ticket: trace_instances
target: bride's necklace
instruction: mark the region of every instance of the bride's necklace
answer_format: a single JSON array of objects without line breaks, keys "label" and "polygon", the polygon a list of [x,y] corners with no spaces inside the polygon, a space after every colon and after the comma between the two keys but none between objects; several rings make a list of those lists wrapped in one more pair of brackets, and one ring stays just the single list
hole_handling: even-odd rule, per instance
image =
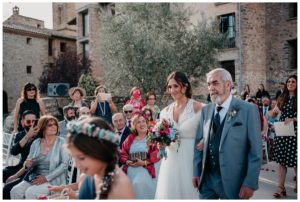
[{"label": "bride's necklace", "polygon": [[[104,105],[102,109],[101,102],[99,102],[99,106],[102,114],[104,116],[106,114],[105,103],[104,101]],[[103,108],[104,108],[104,109],[103,110]]]}]

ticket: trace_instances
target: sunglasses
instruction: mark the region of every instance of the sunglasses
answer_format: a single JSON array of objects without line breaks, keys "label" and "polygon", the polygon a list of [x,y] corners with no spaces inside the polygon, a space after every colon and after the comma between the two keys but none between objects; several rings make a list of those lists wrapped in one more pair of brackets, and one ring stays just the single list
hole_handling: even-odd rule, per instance
[{"label": "sunglasses", "polygon": [[38,121],[36,120],[26,120],[25,123],[27,125],[34,124]]},{"label": "sunglasses", "polygon": [[125,114],[134,112],[130,110],[128,111],[124,111]]},{"label": "sunglasses", "polygon": [[31,88],[27,88],[26,91],[36,91],[37,89],[33,87]]},{"label": "sunglasses", "polygon": [[55,124],[47,124],[47,127],[58,126]]}]

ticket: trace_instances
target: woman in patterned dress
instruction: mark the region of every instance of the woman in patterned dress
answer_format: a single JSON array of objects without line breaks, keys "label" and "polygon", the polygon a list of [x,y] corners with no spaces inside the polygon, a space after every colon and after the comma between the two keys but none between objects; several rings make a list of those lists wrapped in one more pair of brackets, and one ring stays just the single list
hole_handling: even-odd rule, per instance
[{"label": "woman in patterned dress", "polygon": [[[283,93],[278,99],[277,106],[273,110],[273,117],[281,113],[280,117],[280,121],[284,121],[286,125],[287,124],[293,121],[294,125],[295,136],[279,136],[275,137],[275,141],[274,160],[279,164],[278,171],[278,190],[272,195],[276,198],[280,198],[286,195],[286,191],[284,185],[287,171],[287,167],[293,167],[297,176],[297,75],[292,75],[287,79],[286,86]],[[297,185],[294,190],[296,193],[297,189]]]}]

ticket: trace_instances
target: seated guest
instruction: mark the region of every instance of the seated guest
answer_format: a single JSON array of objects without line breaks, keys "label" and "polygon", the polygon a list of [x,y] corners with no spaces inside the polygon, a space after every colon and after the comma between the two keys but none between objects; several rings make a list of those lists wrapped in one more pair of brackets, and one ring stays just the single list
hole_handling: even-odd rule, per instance
[{"label": "seated guest", "polygon": [[133,105],[131,104],[127,104],[123,106],[123,113],[125,116],[126,122],[126,126],[130,128],[131,128],[131,119],[133,115]]},{"label": "seated guest", "polygon": [[79,110],[79,117],[77,118],[79,118],[83,115],[90,116],[91,114],[90,109],[87,107],[81,107]]},{"label": "seated guest", "polygon": [[150,127],[154,127],[156,123],[154,119],[153,118],[152,114],[152,110],[148,108],[144,108],[142,112],[144,116],[148,119],[148,124]]},{"label": "seated guest", "polygon": [[112,118],[113,124],[115,128],[115,132],[120,136],[120,141],[119,146],[121,150],[122,146],[122,145],[125,140],[131,132],[131,130],[126,126],[125,122],[125,118],[123,114],[121,113],[115,113]]},{"label": "seated guest", "polygon": [[59,136],[65,138],[67,133],[67,127],[66,127],[68,122],[75,119],[76,118],[75,114],[75,110],[76,111],[74,107],[70,105],[66,105],[68,106],[64,106],[63,111],[64,116],[64,120],[63,120],[59,122]]},{"label": "seated guest", "polygon": [[33,142],[30,148],[30,152],[25,162],[23,167],[15,174],[17,178],[22,175],[26,172],[25,176],[21,182],[12,188],[11,192],[11,199],[35,199],[42,195],[49,195],[48,186],[51,185],[57,185],[66,184],[68,161],[69,163],[69,156],[64,146],[64,138],[58,137],[58,122],[56,118],[50,115],[46,115],[42,116],[38,122],[37,128],[37,134],[38,138]]},{"label": "seated guest", "polygon": [[23,112],[22,116],[22,120],[21,120],[24,126],[24,128],[22,132],[17,133],[15,139],[14,138],[14,143],[10,151],[11,155],[21,155],[21,158],[18,164],[14,166],[9,166],[3,169],[3,183],[8,183],[4,186],[3,191],[3,199],[10,199],[10,192],[13,187],[17,184],[22,181],[23,175],[18,178],[13,174],[15,174],[23,167],[23,163],[24,163],[29,153],[30,147],[32,143],[36,138],[37,132],[37,128],[35,128],[36,117],[35,112],[30,110],[27,110]]},{"label": "seated guest", "polygon": [[133,116],[132,123],[132,132],[124,142],[122,148],[120,152],[120,160],[123,165],[124,163],[123,169],[127,174],[131,181],[136,198],[137,199],[154,199],[156,189],[156,185],[157,181],[154,163],[158,162],[160,160],[157,156],[158,152],[158,149],[156,145],[147,145],[147,136],[148,132],[147,119],[140,113]]}]

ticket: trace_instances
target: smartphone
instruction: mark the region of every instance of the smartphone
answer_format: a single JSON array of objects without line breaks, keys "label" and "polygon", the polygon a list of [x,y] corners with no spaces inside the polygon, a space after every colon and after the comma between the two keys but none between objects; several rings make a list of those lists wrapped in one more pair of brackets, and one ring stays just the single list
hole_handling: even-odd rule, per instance
[{"label": "smartphone", "polygon": [[111,95],[110,93],[98,93],[98,95],[101,101],[102,100],[108,101],[110,99]]}]

